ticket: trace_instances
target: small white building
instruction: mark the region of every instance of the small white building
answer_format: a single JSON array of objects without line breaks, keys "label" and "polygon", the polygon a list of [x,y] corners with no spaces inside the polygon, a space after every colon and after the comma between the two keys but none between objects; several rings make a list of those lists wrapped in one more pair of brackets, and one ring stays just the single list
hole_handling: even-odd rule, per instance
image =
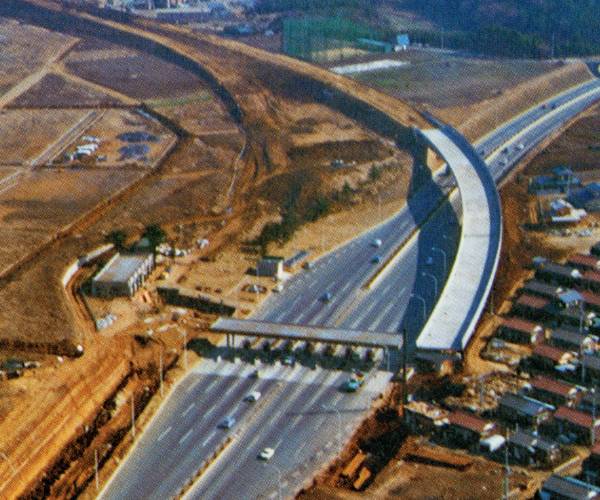
[{"label": "small white building", "polygon": [[116,253],[92,280],[92,294],[99,297],[132,296],[142,286],[146,278],[154,268],[154,255],[151,253],[141,253],[129,255],[123,255]]},{"label": "small white building", "polygon": [[261,259],[257,264],[257,275],[264,277],[272,277],[278,279],[282,279],[283,275],[283,258],[279,257],[266,256]]}]

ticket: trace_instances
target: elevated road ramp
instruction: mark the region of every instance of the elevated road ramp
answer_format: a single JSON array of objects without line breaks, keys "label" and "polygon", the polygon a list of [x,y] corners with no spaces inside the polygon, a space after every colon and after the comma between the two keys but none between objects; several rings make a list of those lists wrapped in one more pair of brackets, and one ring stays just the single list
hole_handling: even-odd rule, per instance
[{"label": "elevated road ramp", "polygon": [[495,182],[487,166],[471,146],[460,134],[450,127],[441,124],[439,129],[421,130],[417,133],[427,145],[441,156],[452,171],[461,195],[463,219],[462,230],[457,253],[452,269],[437,303],[416,342],[417,348],[422,350],[463,351],[474,332],[492,286],[499,260],[502,234],[502,213]]}]

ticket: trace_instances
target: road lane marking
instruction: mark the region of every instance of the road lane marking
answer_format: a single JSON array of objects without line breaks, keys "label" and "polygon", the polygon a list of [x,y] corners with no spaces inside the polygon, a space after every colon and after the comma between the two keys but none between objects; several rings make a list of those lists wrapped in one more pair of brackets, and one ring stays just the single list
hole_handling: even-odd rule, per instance
[{"label": "road lane marking", "polygon": [[189,430],[185,435],[180,438],[179,442],[180,446],[192,433],[193,429],[189,429]]},{"label": "road lane marking", "polygon": [[199,378],[198,379],[186,388],[185,391],[187,393],[191,392],[201,381],[203,379]]},{"label": "road lane marking", "polygon": [[170,431],[172,427],[173,426],[169,426],[167,429],[160,434],[157,440],[157,442],[162,440]]},{"label": "road lane marking", "polygon": [[185,416],[195,405],[195,404],[193,401],[182,414],[182,416]]},{"label": "road lane marking", "polygon": [[208,442],[215,436],[216,432],[214,429],[209,435],[203,442],[201,446],[201,447],[205,447]]}]

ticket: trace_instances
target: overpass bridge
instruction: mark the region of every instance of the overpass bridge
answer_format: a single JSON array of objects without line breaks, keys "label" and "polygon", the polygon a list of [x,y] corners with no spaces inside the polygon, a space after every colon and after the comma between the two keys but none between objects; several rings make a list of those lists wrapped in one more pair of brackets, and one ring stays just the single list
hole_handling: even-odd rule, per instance
[{"label": "overpass bridge", "polygon": [[455,261],[438,301],[416,341],[417,348],[421,350],[463,351],[472,336],[492,286],[499,261],[502,235],[502,213],[495,182],[487,165],[463,136],[454,129],[431,118],[433,122],[439,125],[438,129],[418,130],[417,134],[426,145],[442,157],[454,174],[461,198],[463,219],[461,235]]}]

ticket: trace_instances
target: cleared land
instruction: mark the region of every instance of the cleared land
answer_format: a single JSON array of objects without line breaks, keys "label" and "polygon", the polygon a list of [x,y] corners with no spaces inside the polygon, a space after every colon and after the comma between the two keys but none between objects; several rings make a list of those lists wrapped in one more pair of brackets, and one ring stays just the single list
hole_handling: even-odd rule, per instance
[{"label": "cleared land", "polygon": [[91,111],[85,110],[4,110],[0,112],[0,150],[2,154],[2,164],[23,165],[33,160],[53,144],[58,141],[80,122],[82,122]]},{"label": "cleared land", "polygon": [[35,26],[23,24],[11,19],[0,18],[1,61],[0,66],[0,95],[4,94],[11,87],[44,66],[48,60],[65,50],[76,40],[67,35],[51,31]]},{"label": "cleared land", "polygon": [[[176,65],[148,54],[130,49],[125,50],[117,45],[97,39],[89,40],[78,46],[65,61],[65,65],[68,70],[77,76],[138,99],[149,99],[183,97],[204,87],[203,82],[191,72],[187,71]],[[82,58],[82,53],[88,54]],[[91,47],[93,52],[89,53]]]},{"label": "cleared land", "polygon": [[60,75],[50,73],[26,92],[18,97],[10,103],[10,107],[37,107],[41,108],[46,107],[58,108],[81,107],[103,107],[122,104],[119,100],[110,95],[72,81]]}]

